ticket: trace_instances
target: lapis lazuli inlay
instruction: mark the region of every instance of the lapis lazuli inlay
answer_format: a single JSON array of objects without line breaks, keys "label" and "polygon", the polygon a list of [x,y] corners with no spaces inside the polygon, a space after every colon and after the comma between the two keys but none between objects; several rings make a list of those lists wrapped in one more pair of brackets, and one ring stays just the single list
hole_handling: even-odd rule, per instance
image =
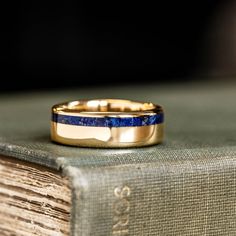
[{"label": "lapis lazuli inlay", "polygon": [[149,116],[147,115],[136,117],[89,117],[75,116],[56,114],[54,113],[52,116],[52,121],[59,123],[71,125],[82,126],[104,127],[126,127],[145,126],[159,124],[164,122],[164,117],[163,113],[158,114]]}]

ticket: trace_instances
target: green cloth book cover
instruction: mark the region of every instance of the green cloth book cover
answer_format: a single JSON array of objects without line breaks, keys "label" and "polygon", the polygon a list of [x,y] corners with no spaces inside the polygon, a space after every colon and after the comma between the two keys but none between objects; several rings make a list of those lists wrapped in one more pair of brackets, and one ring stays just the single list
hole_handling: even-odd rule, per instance
[{"label": "green cloth book cover", "polygon": [[[27,227],[36,227],[38,231],[32,231],[31,235],[41,235],[45,232],[51,232],[45,235],[104,236],[146,236],[223,235],[236,235],[236,212],[235,208],[236,196],[236,129],[235,116],[236,84],[223,85],[219,84],[196,84],[181,86],[166,86],[118,87],[111,89],[100,89],[20,94],[12,96],[6,95],[1,95],[0,104],[1,109],[0,122],[0,173],[1,177],[0,186],[0,198],[5,200],[0,202],[0,218],[2,222],[10,218],[6,216],[6,212],[14,214],[13,208],[26,204],[31,207],[22,207],[22,213],[27,219],[18,216],[12,219],[16,226],[11,229],[16,230],[18,223],[27,221]],[[104,149],[71,147],[52,143],[50,139],[50,109],[52,105],[61,101],[103,97],[121,98],[151,102],[163,105],[165,110],[165,141],[161,144],[149,147],[121,149]],[[32,192],[26,200],[19,202],[17,186],[13,187],[13,179],[19,188]],[[31,214],[34,201],[34,197],[43,204],[34,208],[38,215],[33,219]],[[0,235],[12,235],[10,231],[0,224]],[[19,167],[24,170],[18,172]],[[51,186],[51,190],[44,186]],[[40,184],[37,186],[37,177]],[[11,175],[7,173],[16,173]],[[48,231],[44,229],[53,229]]]}]

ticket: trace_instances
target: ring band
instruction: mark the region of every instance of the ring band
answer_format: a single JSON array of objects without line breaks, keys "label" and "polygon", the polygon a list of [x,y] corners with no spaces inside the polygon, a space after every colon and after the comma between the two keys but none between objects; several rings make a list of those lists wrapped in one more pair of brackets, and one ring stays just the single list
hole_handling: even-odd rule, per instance
[{"label": "ring band", "polygon": [[144,103],[133,101],[117,99],[100,99],[96,100],[84,100],[68,102],[55,105],[52,108],[51,133],[51,139],[56,142],[63,144],[76,146],[89,147],[101,147],[112,148],[133,147],[137,147],[153,145],[162,142],[164,133],[164,113],[161,106],[150,103]]}]

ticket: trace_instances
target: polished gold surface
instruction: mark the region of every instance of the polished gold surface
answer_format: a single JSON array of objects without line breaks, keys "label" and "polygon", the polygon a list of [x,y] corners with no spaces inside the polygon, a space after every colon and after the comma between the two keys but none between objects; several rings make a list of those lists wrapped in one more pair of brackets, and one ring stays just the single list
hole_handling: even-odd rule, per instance
[{"label": "polished gold surface", "polygon": [[[139,126],[117,127],[105,127],[83,126],[59,123],[51,120],[51,137],[53,141],[64,144],[69,145],[87,147],[121,148],[130,147],[137,147],[153,145],[163,141],[164,131],[164,125],[163,123],[151,125]],[[102,100],[76,101],[59,104],[52,107],[52,113],[57,114],[74,116],[97,117],[101,118],[102,117],[137,117],[145,115],[153,115],[164,112],[161,106],[148,103],[135,102],[127,100],[111,99],[100,99]]]},{"label": "polished gold surface", "polygon": [[161,106],[150,103],[134,102],[129,100],[113,99],[101,99],[99,100],[84,100],[68,102],[55,105],[51,108],[53,113],[74,115],[75,114],[81,116],[93,115],[104,117],[107,115],[118,116],[116,115],[133,116],[135,113],[139,116],[146,114],[156,114],[164,111]]},{"label": "polished gold surface", "polygon": [[91,147],[105,147],[110,148],[121,147],[132,147],[147,146],[157,144],[163,141],[163,129],[164,125],[162,124],[153,125],[149,126],[133,127],[107,128],[109,127],[89,127],[75,126],[60,124],[52,121],[51,128],[52,129],[51,136],[53,141],[64,144],[76,146]]}]

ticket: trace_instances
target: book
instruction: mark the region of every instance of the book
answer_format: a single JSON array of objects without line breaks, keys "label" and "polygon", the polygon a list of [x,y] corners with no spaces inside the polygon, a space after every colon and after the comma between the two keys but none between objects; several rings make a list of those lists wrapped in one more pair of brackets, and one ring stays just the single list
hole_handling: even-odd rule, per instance
[{"label": "book", "polygon": [[69,235],[70,229],[70,225],[71,193],[68,178],[62,176],[58,173],[48,168],[12,158],[0,156],[0,235],[17,235],[21,236],[40,235]]},{"label": "book", "polygon": [[[136,236],[173,235],[177,236],[190,235],[236,235],[236,127],[235,116],[236,84],[210,83],[200,83],[198,84],[159,86],[154,85],[125,87],[87,89],[8,95],[1,95],[0,102],[1,111],[0,118],[0,221],[0,235],[62,235],[85,236]],[[165,110],[166,139],[164,143],[152,147],[123,149],[104,149],[71,147],[52,143],[50,139],[50,107],[56,103],[71,100],[105,97],[149,101],[163,105]]]}]

